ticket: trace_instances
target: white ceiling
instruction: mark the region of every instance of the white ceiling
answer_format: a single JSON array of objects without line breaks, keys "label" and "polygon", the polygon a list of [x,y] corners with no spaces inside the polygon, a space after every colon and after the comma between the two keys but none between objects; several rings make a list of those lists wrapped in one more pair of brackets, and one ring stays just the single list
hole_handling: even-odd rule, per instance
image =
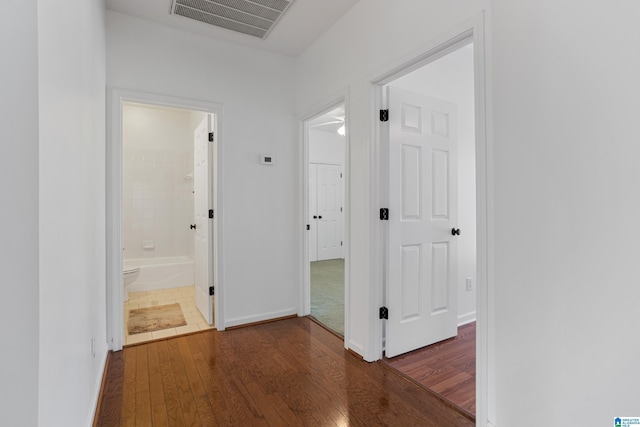
[{"label": "white ceiling", "polygon": [[146,19],[155,22],[189,31],[219,40],[280,53],[292,56],[296,56],[309,46],[345,14],[359,0],[295,0],[265,40],[206,24],[179,16],[170,14],[171,0],[106,0],[107,9]]},{"label": "white ceiling", "polygon": [[327,132],[337,132],[338,128],[342,127],[345,123],[345,108],[343,103],[335,107],[334,107],[309,121],[309,129]]}]

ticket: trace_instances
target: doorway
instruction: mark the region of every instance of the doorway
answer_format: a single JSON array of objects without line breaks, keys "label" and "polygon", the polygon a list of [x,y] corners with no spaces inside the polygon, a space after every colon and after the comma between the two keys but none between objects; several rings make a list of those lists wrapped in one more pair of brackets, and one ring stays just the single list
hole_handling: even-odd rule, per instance
[{"label": "doorway", "polygon": [[111,349],[116,351],[129,344],[210,328],[221,320],[220,299],[223,289],[220,279],[221,238],[220,213],[216,208],[221,199],[220,170],[216,165],[220,160],[220,107],[214,104],[115,89],[112,98],[107,166],[107,220],[110,225],[107,241],[108,331]]},{"label": "doorway", "polygon": [[209,287],[211,281],[213,236],[208,215],[212,192],[209,139],[215,119],[214,115],[197,111],[126,102],[123,106],[122,156],[122,205],[124,285],[124,345],[133,344],[208,329],[213,326]]},{"label": "doorway", "polygon": [[383,90],[384,105],[388,110],[389,121],[383,125],[384,152],[387,159],[389,217],[385,256],[386,285],[385,292],[388,311],[384,341],[386,362],[400,372],[452,402],[471,416],[475,416],[476,355],[475,341],[477,263],[476,244],[476,139],[474,53],[473,41],[469,38],[458,43],[420,66],[386,81]]},{"label": "doorway", "polygon": [[345,210],[345,188],[346,126],[344,101],[326,109],[307,122],[307,133],[306,138],[308,158],[305,164],[308,185],[306,189],[308,242],[310,314],[315,320],[339,335],[344,336],[345,332]]}]

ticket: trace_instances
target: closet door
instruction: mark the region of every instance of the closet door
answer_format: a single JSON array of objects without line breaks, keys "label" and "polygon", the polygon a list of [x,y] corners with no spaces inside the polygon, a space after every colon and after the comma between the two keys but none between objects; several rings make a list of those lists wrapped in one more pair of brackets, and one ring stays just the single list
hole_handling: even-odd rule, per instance
[{"label": "closet door", "polygon": [[460,233],[458,223],[456,105],[390,86],[388,94],[389,110],[389,174],[390,208],[388,226],[388,291],[387,300],[389,315],[386,327],[386,357],[391,357],[447,339],[457,335],[457,237]]},{"label": "closet door", "polygon": [[309,258],[311,262],[323,260],[343,258],[342,225],[343,221],[342,192],[342,166],[337,164],[309,163],[309,224],[311,225],[309,235]]},{"label": "closet door", "polygon": [[317,240],[317,260],[339,259],[343,257],[342,244],[342,179],[341,166],[334,164],[317,164],[317,217],[316,221],[318,233]]},{"label": "closet door", "polygon": [[309,215],[308,224],[310,224],[309,239],[309,256],[310,262],[317,261],[318,259],[318,234],[317,211],[317,164],[313,163],[309,163]]}]

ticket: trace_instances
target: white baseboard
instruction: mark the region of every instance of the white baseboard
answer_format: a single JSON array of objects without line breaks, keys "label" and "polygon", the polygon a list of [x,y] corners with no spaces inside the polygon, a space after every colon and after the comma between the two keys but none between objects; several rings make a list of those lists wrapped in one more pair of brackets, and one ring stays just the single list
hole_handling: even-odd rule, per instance
[{"label": "white baseboard", "polygon": [[107,346],[105,346],[105,350],[101,358],[100,365],[102,368],[100,371],[99,379],[96,383],[93,393],[91,403],[91,411],[88,416],[88,420],[86,425],[89,427],[93,426],[101,390],[102,386],[102,382],[104,377],[107,359],[109,352],[107,349]]},{"label": "white baseboard", "polygon": [[361,344],[356,342],[352,340],[350,340],[348,344],[348,349],[356,353],[361,356],[365,355],[364,354],[364,348]]},{"label": "white baseboard", "polygon": [[276,319],[293,315],[297,315],[297,308],[292,308],[290,309],[272,312],[249,316],[235,318],[229,319],[225,322],[225,328],[237,326],[270,320]]},{"label": "white baseboard", "polygon": [[462,326],[466,324],[471,323],[476,321],[476,312],[474,311],[469,313],[463,314],[458,316],[457,322],[457,326]]}]

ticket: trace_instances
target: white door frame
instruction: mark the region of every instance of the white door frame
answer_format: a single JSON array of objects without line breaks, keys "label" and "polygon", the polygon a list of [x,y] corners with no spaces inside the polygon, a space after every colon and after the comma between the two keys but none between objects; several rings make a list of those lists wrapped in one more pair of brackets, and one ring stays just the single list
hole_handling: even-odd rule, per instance
[{"label": "white door frame", "polygon": [[224,329],[223,249],[223,213],[221,208],[223,204],[223,180],[222,113],[222,106],[215,103],[122,89],[114,88],[108,100],[107,113],[106,215],[107,228],[106,233],[106,257],[107,337],[110,350],[117,351],[122,350],[124,337],[124,320],[122,248],[123,249],[122,222],[122,122],[123,104],[129,102],[199,111],[213,114],[216,121],[216,135],[213,189],[214,194],[213,203],[215,212],[214,231],[214,281],[216,289],[214,325],[220,330]]},{"label": "white door frame", "polygon": [[[493,302],[493,250],[492,155],[489,100],[484,15],[480,15],[477,19],[462,25],[425,47],[421,52],[413,54],[392,66],[371,80],[375,112],[387,107],[383,92],[383,86],[396,79],[438,59],[472,41],[474,45],[475,134],[476,164],[476,215],[477,235],[476,310],[477,326],[476,349],[476,426],[488,426],[495,422],[495,396],[493,339],[494,335]],[[378,261],[372,263],[371,273],[374,285],[371,307],[370,350],[373,361],[382,357],[384,334],[384,322],[377,319],[377,307],[383,306],[385,302],[386,227],[383,221],[375,221],[372,226],[372,259]],[[387,143],[382,136],[380,122],[376,119],[374,126],[375,136],[371,162],[371,208],[375,210],[388,205],[388,188],[387,179],[388,169],[385,165],[386,158],[381,156]]]},{"label": "white door frame", "polygon": [[345,105],[345,153],[343,170],[344,188],[343,198],[344,202],[343,225],[343,231],[344,241],[343,254],[345,261],[345,310],[344,345],[347,350],[350,334],[350,319],[349,315],[350,301],[350,239],[349,235],[350,227],[350,175],[349,171],[350,153],[349,110],[349,95],[347,89],[334,97],[302,114],[298,118],[300,125],[300,141],[302,142],[299,153],[299,178],[300,185],[299,192],[302,203],[299,217],[301,221],[298,226],[303,230],[301,243],[303,256],[299,272],[301,285],[298,316],[305,316],[310,314],[310,272],[309,249],[309,234],[306,230],[309,214],[309,121],[341,103]]}]

